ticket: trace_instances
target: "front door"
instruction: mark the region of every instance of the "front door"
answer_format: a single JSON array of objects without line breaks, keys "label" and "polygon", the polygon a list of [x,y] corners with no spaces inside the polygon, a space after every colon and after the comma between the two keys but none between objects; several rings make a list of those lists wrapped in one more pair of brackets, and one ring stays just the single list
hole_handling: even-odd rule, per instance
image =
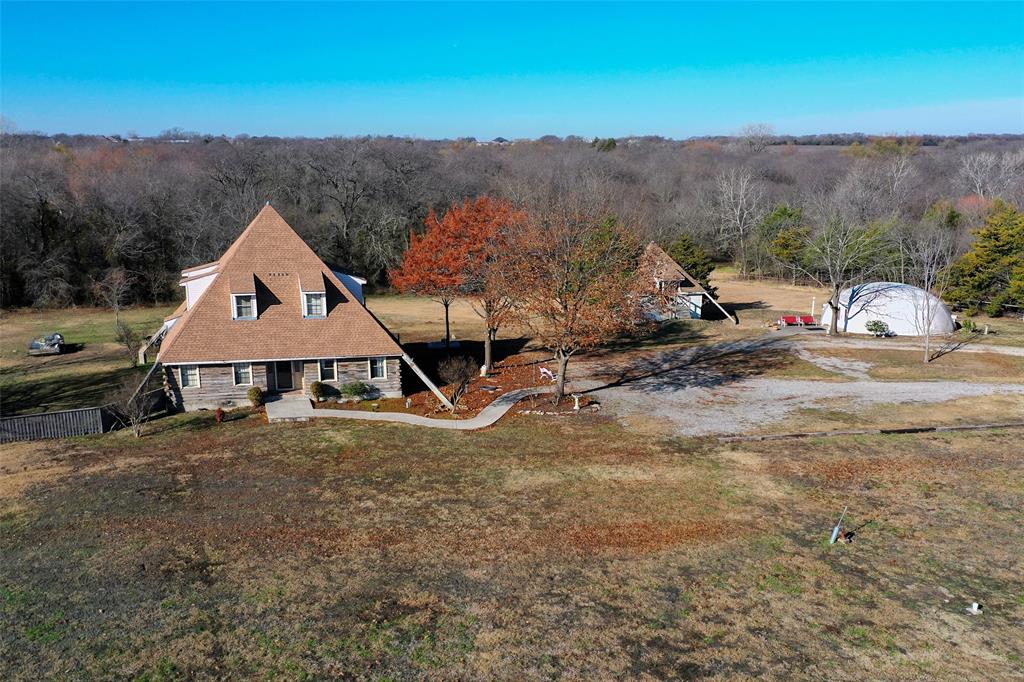
[{"label": "front door", "polygon": [[278,391],[283,391],[292,390],[294,386],[292,375],[292,363],[289,361],[280,361],[275,363],[276,386]]}]

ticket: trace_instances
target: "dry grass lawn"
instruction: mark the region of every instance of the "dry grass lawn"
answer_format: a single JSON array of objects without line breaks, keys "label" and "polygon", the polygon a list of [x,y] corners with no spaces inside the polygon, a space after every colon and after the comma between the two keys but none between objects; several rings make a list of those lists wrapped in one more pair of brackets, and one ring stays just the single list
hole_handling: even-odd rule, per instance
[{"label": "dry grass lawn", "polygon": [[[367,307],[392,331],[400,335],[402,343],[421,343],[444,340],[445,334],[444,306],[430,298],[410,295],[387,294],[367,295]],[[451,305],[449,311],[451,331],[454,339],[470,339],[482,342],[485,330],[482,319],[477,315],[468,299],[457,299]],[[515,336],[515,330],[505,330],[503,337]]]},{"label": "dry grass lawn", "polygon": [[819,406],[800,408],[792,415],[781,421],[767,423],[756,431],[760,433],[796,433],[841,430],[864,429],[996,424],[1024,421],[1024,395],[1001,394],[980,397],[962,398],[933,403],[918,403],[880,404],[863,407],[854,406],[843,400],[822,400]]},{"label": "dry grass lawn", "polygon": [[[351,423],[268,424],[244,412],[219,427],[208,414],[182,415],[155,422],[141,441],[126,434],[8,447],[0,463],[0,676],[6,679],[411,679],[659,679],[683,677],[793,679],[964,679],[1009,679],[1023,674],[1024,538],[1018,530],[1024,501],[1020,432],[865,438],[723,446],[713,441],[641,437],[598,415],[512,417],[483,432],[447,433],[391,425]],[[825,542],[835,515],[848,503],[857,542],[832,547]],[[981,617],[963,612],[971,600],[986,605]]]},{"label": "dry grass lawn", "polygon": [[[77,408],[100,404],[124,378],[134,373],[127,364],[123,348],[114,342],[114,316],[111,311],[97,308],[77,308],[62,310],[32,310],[0,311],[0,412],[7,415]],[[147,336],[159,329],[164,317],[173,311],[174,306],[164,307],[138,307],[122,311],[123,318],[141,334]],[[27,356],[27,346],[32,339],[59,330],[68,344],[68,352],[58,356]]]}]

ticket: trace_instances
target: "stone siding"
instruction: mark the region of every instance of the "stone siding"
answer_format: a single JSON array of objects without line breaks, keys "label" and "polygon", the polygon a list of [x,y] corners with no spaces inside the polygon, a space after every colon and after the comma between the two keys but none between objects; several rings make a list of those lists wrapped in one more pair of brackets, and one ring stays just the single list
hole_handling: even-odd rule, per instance
[{"label": "stone siding", "polygon": [[[250,385],[235,386],[232,364],[218,365],[198,365],[200,376],[199,386],[181,388],[180,383],[180,366],[164,366],[167,391],[175,407],[187,411],[206,409],[243,407],[250,404],[247,395]],[[387,358],[387,378],[369,380],[368,358],[336,360],[336,380],[322,382],[335,390],[346,383],[359,382],[369,385],[377,390],[377,397],[401,397],[401,359],[396,357]],[[275,392],[274,363],[252,363],[253,386],[258,386],[266,392]],[[317,360],[305,360],[303,364],[301,386],[296,378],[294,390],[311,397],[310,388],[312,383],[319,380]]]},{"label": "stone siding", "polygon": [[248,391],[253,386],[258,386],[267,392],[267,363],[252,363],[252,385],[234,385],[233,366],[229,364],[223,365],[198,365],[200,378],[199,386],[180,387],[180,366],[165,366],[165,376],[168,394],[176,408],[191,411],[200,409],[231,408],[249,406]]},{"label": "stone siding", "polygon": [[[322,382],[331,388],[336,390],[345,384],[357,382],[366,384],[376,389],[378,393],[377,397],[393,398],[402,396],[401,381],[401,358],[394,357],[386,359],[387,373],[386,379],[369,379],[368,358],[336,360],[336,379]],[[309,389],[312,383],[319,380],[318,361],[306,361],[304,366],[303,379],[303,389],[306,394],[310,395]]]}]

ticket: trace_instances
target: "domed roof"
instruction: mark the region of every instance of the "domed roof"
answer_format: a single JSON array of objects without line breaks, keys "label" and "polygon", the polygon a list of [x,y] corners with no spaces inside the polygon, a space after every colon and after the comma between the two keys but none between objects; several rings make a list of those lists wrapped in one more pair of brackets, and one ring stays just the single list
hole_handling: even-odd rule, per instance
[{"label": "domed roof", "polygon": [[[955,324],[948,308],[941,300],[925,290],[905,283],[887,282],[872,282],[851,287],[842,291],[839,298],[840,304],[838,330],[853,333],[867,333],[866,324],[871,321],[878,320],[886,323],[891,331],[903,336],[921,336],[929,327],[932,334],[949,334],[955,329]],[[826,304],[822,317],[823,327],[831,324],[831,310]]]}]

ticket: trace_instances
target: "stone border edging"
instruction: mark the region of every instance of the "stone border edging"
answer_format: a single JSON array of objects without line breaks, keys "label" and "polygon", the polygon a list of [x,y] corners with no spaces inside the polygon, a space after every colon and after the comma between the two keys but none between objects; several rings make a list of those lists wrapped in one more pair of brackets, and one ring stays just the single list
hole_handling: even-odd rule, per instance
[{"label": "stone border edging", "polygon": [[508,412],[518,401],[531,396],[551,393],[554,389],[550,385],[532,388],[520,389],[502,395],[482,409],[480,413],[469,419],[462,420],[454,419],[436,419],[398,412],[371,412],[351,410],[324,409],[316,410],[310,406],[308,418],[343,418],[373,421],[383,421],[450,430],[476,430],[492,425]]},{"label": "stone border edging", "polygon": [[723,442],[748,442],[781,440],[820,437],[829,437],[859,435],[890,435],[933,432],[944,432],[978,430],[1006,428],[1024,428],[1024,422],[1010,422],[1006,423],[937,426],[906,427],[882,429],[846,430],[754,435],[748,436],[719,436],[718,441]]}]

